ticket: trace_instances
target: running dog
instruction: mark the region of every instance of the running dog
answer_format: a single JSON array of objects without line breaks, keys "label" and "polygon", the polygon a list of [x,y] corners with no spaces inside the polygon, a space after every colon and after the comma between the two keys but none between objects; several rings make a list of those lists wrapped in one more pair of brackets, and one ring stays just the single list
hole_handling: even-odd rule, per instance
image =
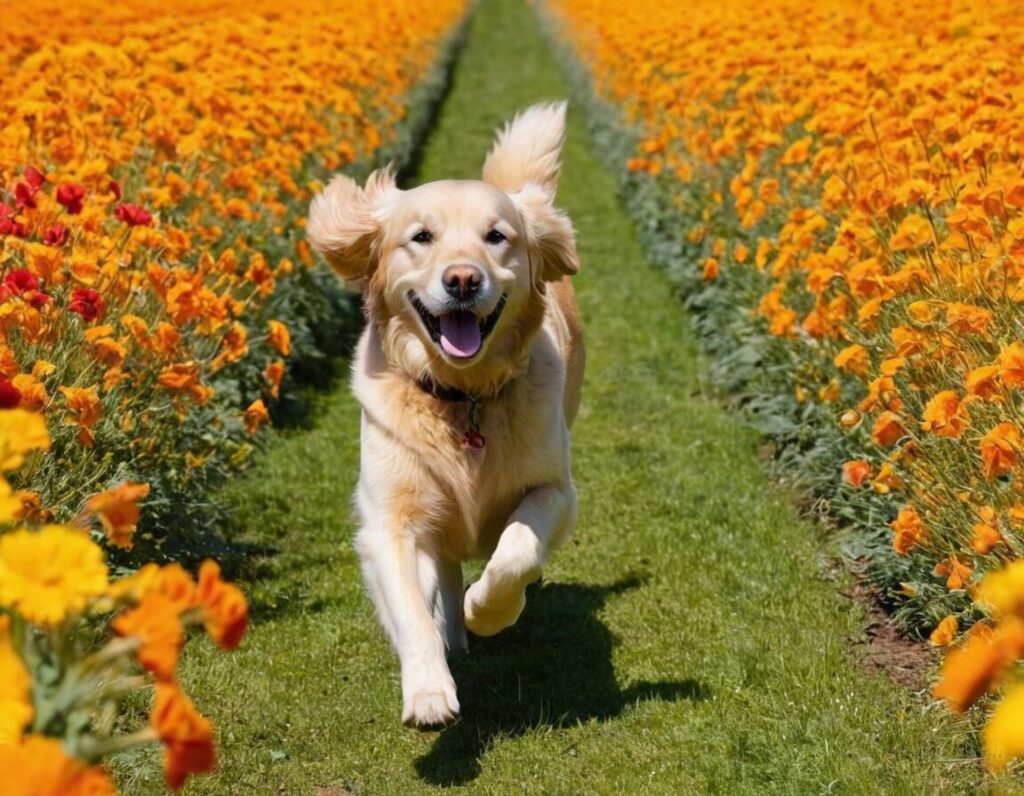
[{"label": "running dog", "polygon": [[[361,466],[355,501],[360,527],[355,542],[365,580],[383,627],[400,658],[404,723],[418,727],[443,726],[458,717],[459,705],[445,650],[465,649],[467,631],[488,637],[515,623],[524,608],[526,586],[537,579],[550,552],[566,541],[576,523],[577,499],[570,472],[570,428],[578,411],[585,352],[571,278],[579,268],[573,224],[554,204],[565,128],[565,102],[530,107],[499,131],[478,180],[443,180],[400,191],[390,167],[373,173],[362,188],[348,176],[337,175],[310,205],[308,240],[342,278],[361,283],[367,322],[355,353],[351,386],[361,406]],[[482,576],[464,592],[461,562],[475,557],[488,560]]]}]

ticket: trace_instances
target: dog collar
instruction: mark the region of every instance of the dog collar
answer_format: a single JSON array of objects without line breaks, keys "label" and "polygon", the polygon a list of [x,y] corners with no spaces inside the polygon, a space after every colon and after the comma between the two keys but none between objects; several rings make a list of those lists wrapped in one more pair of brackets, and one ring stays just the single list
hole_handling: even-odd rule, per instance
[{"label": "dog collar", "polygon": [[416,383],[423,391],[440,400],[452,402],[469,402],[468,427],[462,439],[462,447],[477,450],[483,449],[487,441],[480,431],[479,414],[482,397],[478,395],[470,395],[463,391],[453,388],[444,387],[428,377],[424,377]]}]

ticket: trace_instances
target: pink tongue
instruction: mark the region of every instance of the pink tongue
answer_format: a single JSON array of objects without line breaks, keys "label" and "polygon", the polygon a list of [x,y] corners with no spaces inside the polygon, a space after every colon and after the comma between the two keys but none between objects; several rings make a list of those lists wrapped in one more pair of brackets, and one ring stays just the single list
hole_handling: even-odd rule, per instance
[{"label": "pink tongue", "polygon": [[479,322],[474,314],[464,311],[458,311],[440,315],[441,341],[442,349],[452,357],[468,358],[473,356],[480,350],[482,341]]}]

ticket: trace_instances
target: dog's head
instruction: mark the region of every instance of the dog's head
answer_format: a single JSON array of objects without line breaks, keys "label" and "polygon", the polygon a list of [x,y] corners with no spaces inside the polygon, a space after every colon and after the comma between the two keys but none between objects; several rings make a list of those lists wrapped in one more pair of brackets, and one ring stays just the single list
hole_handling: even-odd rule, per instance
[{"label": "dog's head", "polygon": [[545,284],[578,271],[574,229],[568,218],[554,207],[565,121],[565,103],[530,107],[500,131],[483,167],[482,180],[440,180],[408,190],[397,189],[391,169],[375,171],[362,189],[349,177],[338,175],[312,202],[307,230],[311,243],[344,279],[362,281],[369,319],[378,326],[387,360],[419,379],[429,375],[441,384],[472,390],[491,389],[516,368],[543,317]]}]

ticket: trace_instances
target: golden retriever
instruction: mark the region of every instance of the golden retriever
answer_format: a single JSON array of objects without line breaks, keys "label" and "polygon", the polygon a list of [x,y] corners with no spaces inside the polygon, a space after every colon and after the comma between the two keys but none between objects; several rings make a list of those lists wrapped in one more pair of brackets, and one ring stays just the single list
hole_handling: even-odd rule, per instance
[{"label": "golden retriever", "polygon": [[[530,107],[498,133],[479,180],[443,180],[400,191],[390,168],[373,172],[362,189],[349,177],[339,175],[312,201],[307,229],[310,242],[344,279],[361,281],[367,321],[354,357],[352,387],[361,407],[361,468],[355,499],[360,526],[355,542],[365,579],[380,620],[400,659],[404,723],[420,727],[446,725],[458,715],[459,706],[445,651],[466,648],[466,629],[486,637],[514,624],[524,607],[526,586],[538,578],[549,552],[565,541],[575,525],[577,499],[570,472],[569,430],[579,406],[584,352],[573,290],[568,278],[579,270],[574,229],[568,217],[553,206],[565,129],[565,102]],[[484,574],[463,593],[462,561],[486,557]]]}]

